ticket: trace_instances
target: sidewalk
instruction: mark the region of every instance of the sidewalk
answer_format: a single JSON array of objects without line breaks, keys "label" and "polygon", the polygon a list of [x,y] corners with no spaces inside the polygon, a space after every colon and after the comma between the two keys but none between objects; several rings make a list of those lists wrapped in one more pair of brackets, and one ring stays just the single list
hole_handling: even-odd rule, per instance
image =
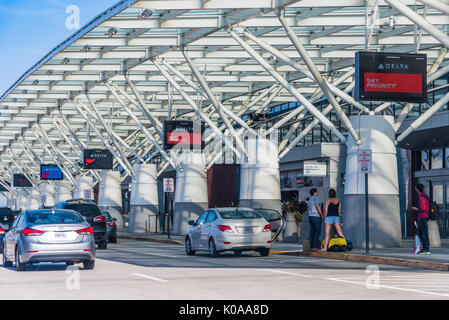
[{"label": "sidewalk", "polygon": [[[304,251],[301,243],[281,242],[279,241],[273,244],[271,254],[305,256],[321,258],[325,258],[367,263],[393,265],[444,271],[449,271],[449,239],[441,239],[441,247],[437,248],[431,248],[432,255],[413,255],[413,239],[403,239],[402,243],[402,247],[396,248],[374,249],[370,249],[369,255],[366,255],[364,249],[354,249],[348,252],[326,252]],[[178,245],[184,245],[184,236],[175,236],[171,235],[169,239],[167,234],[155,233],[139,234],[122,231],[118,231],[118,239],[124,239],[141,240],[153,242],[177,244]]]}]

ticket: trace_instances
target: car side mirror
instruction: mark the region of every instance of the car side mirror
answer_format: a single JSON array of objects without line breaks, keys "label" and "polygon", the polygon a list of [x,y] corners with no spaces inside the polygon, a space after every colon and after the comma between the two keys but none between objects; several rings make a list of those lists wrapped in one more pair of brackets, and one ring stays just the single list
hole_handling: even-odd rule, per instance
[{"label": "car side mirror", "polygon": [[191,221],[188,221],[188,224],[192,226],[195,226],[195,222],[193,220],[189,220]]}]

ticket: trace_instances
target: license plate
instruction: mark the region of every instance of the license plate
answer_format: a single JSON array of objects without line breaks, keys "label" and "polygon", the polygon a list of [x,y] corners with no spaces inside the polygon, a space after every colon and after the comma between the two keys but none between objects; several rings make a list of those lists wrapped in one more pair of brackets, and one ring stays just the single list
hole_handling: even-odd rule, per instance
[{"label": "license plate", "polygon": [[253,233],[253,228],[251,227],[247,227],[243,228],[243,233]]},{"label": "license plate", "polygon": [[66,238],[66,234],[63,232],[57,232],[59,233],[55,233],[55,238],[60,239],[64,239]]}]

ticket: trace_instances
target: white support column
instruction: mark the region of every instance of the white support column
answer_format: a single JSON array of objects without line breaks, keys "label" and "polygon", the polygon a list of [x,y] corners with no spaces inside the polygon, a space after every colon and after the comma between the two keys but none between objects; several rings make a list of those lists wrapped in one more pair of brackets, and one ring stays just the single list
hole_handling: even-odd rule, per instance
[{"label": "white support column", "polygon": [[400,1],[398,0],[385,0],[386,4],[387,3],[400,12],[411,21],[426,31],[430,35],[440,42],[441,44],[447,48],[449,48],[449,37],[439,29],[431,24],[431,23],[422,17]]},{"label": "white support column", "polygon": [[56,181],[55,199],[54,201],[56,205],[57,203],[72,199],[73,197],[72,191],[73,187],[71,183],[67,181]]},{"label": "white support column", "polygon": [[132,179],[130,205],[130,213],[128,229],[129,232],[138,233],[154,232],[161,229],[157,225],[159,222],[156,216],[159,214],[158,189],[157,186],[157,170],[155,164],[134,164],[134,170],[136,171],[137,177]]},{"label": "white support column", "polygon": [[249,152],[253,161],[249,163],[246,161],[241,165],[240,180],[240,201],[239,206],[243,207],[275,209],[280,212],[281,208],[280,177],[279,168],[278,149],[275,141],[260,138],[260,139],[253,138],[245,140],[245,146]]},{"label": "white support column", "polygon": [[38,189],[31,188],[30,187],[28,196],[27,198],[26,209],[29,210],[36,210],[40,208],[41,204],[40,190]]},{"label": "white support column", "polygon": [[17,194],[16,203],[16,209],[19,210],[26,210],[27,208],[27,201],[28,193],[23,188],[19,188],[17,189],[16,190]]},{"label": "white support column", "polygon": [[333,123],[323,116],[317,108],[312,104],[281,75],[268,63],[261,56],[236,34],[232,30],[228,30],[228,33],[239,43],[241,47],[251,55],[265,70],[269,73],[287,90],[301,103],[303,107],[307,108],[310,113],[320,120],[324,127],[325,127],[337,136],[341,141],[346,142],[346,138],[340,133]]},{"label": "white support column", "polygon": [[47,182],[44,182],[39,185],[40,190],[40,205],[42,205],[46,207],[51,207],[55,205],[55,187],[51,184]]},{"label": "white support column", "polygon": [[315,65],[312,59],[286,20],[283,16],[279,15],[278,17],[286,32],[291,41],[303,59],[313,76],[313,78],[317,83],[323,92],[326,96],[329,102],[333,107],[337,115],[343,123],[359,146],[362,142],[360,138],[353,128],[348,118],[333,95],[327,83],[323,78],[317,67]]},{"label": "white support column", "polygon": [[206,163],[204,154],[197,152],[183,152],[180,158],[184,167],[184,172],[177,170],[176,175],[176,180],[174,204],[173,227],[173,234],[178,235],[185,235],[190,226],[188,224],[188,220],[196,220],[196,218],[208,208],[207,174],[205,169],[206,167]]},{"label": "white support column", "polygon": [[365,227],[364,174],[357,174],[358,149],[372,149],[372,172],[369,176],[368,190],[369,194],[370,238],[370,246],[374,248],[391,247],[401,247],[401,231],[396,147],[393,142],[395,137],[393,116],[373,115],[350,116],[351,122],[356,130],[359,130],[364,143],[359,147],[351,137],[348,139],[345,190],[343,214],[343,232],[346,238],[351,240],[356,248],[365,248]]},{"label": "white support column", "polygon": [[123,217],[122,196],[121,181],[120,172],[108,170],[105,170],[101,172],[102,183],[99,184],[98,205],[101,211],[105,211],[109,212],[112,217],[116,219],[116,225],[119,230],[123,230],[125,226]]},{"label": "white support column", "polygon": [[94,199],[93,188],[93,178],[89,176],[77,176],[75,180],[76,180],[77,186],[74,188],[73,193],[73,198],[76,199],[89,199],[93,200]]},{"label": "white support column", "polygon": [[217,126],[214,124],[210,118],[206,116],[190,97],[181,87],[159,63],[155,60],[153,60],[153,63],[158,69],[161,73],[171,84],[183,97],[184,99],[201,118],[206,122],[216,135],[220,137],[229,148],[235,153],[237,157],[240,157],[240,153],[237,149],[233,147],[231,142],[227,139]]}]

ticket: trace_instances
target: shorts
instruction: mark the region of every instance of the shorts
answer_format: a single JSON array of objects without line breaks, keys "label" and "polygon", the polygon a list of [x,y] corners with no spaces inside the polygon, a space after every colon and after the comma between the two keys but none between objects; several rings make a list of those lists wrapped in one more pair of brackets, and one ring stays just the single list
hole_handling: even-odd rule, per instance
[{"label": "shorts", "polygon": [[327,216],[325,219],[325,224],[340,224],[340,217],[336,216]]}]

